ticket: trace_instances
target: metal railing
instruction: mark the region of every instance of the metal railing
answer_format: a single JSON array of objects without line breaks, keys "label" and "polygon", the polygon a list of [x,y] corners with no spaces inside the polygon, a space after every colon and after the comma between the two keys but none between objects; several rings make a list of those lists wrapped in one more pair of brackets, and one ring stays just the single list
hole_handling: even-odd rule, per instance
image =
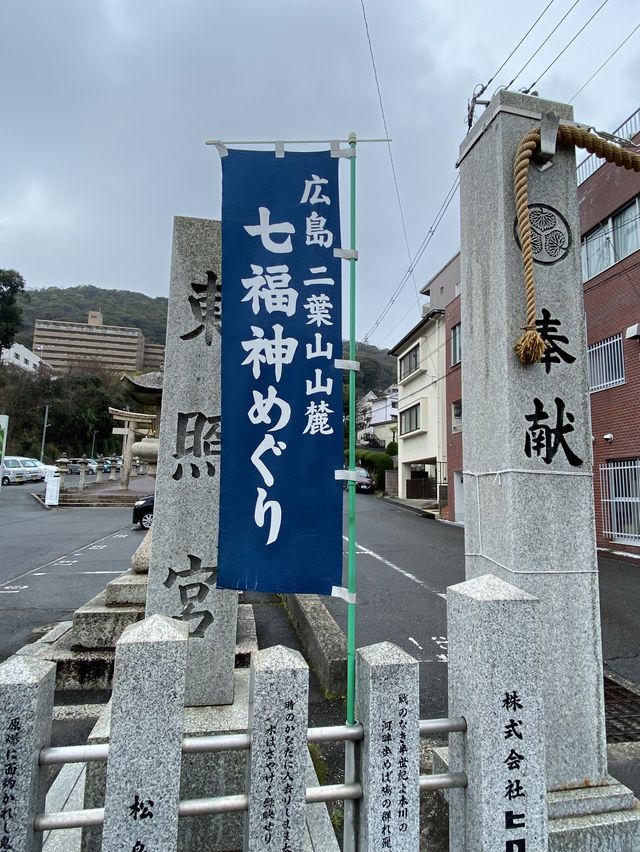
[{"label": "metal railing", "polygon": [[[592,153],[577,166],[577,182],[579,186],[583,182],[602,166],[607,162]],[[613,135],[630,140],[640,132],[640,107],[614,131]]]},{"label": "metal railing", "polygon": [[614,541],[629,544],[640,544],[640,459],[608,462],[600,466],[601,500],[603,520],[603,535]]},{"label": "metal railing", "polygon": [[[104,807],[77,811],[41,813],[36,816],[34,822],[34,830],[41,832],[54,830],[100,826],[104,823]],[[109,744],[49,747],[41,750],[39,757],[40,767],[70,763],[103,762],[108,759]],[[246,811],[250,801],[246,794],[186,800],[179,801],[178,816],[207,815]],[[250,750],[252,737],[248,734],[183,737],[182,748],[183,753],[205,753],[235,750]],[[360,783],[351,783],[307,787],[305,793],[306,804],[345,800],[358,800],[362,798],[362,787]],[[364,727],[360,724],[309,728],[307,732],[307,743],[358,741],[364,739]],[[465,788],[469,782],[465,773],[450,772],[445,774],[419,775],[419,790],[432,791],[444,789]],[[419,732],[421,737],[438,734],[465,733],[467,729],[466,719],[460,717],[419,720]]]}]

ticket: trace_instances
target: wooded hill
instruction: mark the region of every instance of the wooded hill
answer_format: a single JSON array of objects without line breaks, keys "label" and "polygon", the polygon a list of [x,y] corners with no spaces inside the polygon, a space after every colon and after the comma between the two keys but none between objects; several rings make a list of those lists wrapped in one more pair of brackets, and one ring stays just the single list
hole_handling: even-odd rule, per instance
[{"label": "wooded hill", "polygon": [[[52,287],[28,291],[18,299],[22,314],[21,326],[15,340],[28,348],[32,347],[35,319],[42,319],[86,323],[88,311],[101,309],[104,325],[137,327],[141,329],[147,342],[165,344],[168,299],[164,297],[153,298],[140,293],[125,290],[103,289],[88,284],[66,288]],[[396,361],[387,352],[369,344],[357,343],[357,357],[361,365],[356,381],[357,395],[361,396],[371,390],[378,391],[384,389],[396,381]],[[343,342],[343,357],[348,358],[348,344]]]},{"label": "wooded hill", "polygon": [[21,326],[15,341],[31,349],[35,319],[42,319],[86,323],[88,312],[92,310],[102,310],[104,325],[137,327],[141,329],[147,342],[165,344],[167,310],[168,302],[166,297],[153,298],[137,292],[100,288],[90,285],[83,285],[64,288],[50,287],[37,290],[29,290],[17,299],[22,312]]}]

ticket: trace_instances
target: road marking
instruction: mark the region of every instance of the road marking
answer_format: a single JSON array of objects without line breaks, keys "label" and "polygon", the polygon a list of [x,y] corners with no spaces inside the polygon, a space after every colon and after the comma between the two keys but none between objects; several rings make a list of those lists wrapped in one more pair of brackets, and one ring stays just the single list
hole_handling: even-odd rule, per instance
[{"label": "road marking", "polygon": [[[64,555],[63,557],[59,557],[21,574],[6,582],[8,584],[0,584],[0,591],[8,586],[12,583],[22,578],[39,572],[44,568],[55,565],[60,558],[65,559]],[[74,557],[75,556],[83,555],[84,551],[91,548],[94,545],[111,537],[113,534],[111,533],[73,552]],[[120,530],[128,528],[124,527]]]},{"label": "road marking", "polygon": [[17,593],[28,588],[28,586],[24,585],[18,586],[7,586],[0,589],[0,593]]},{"label": "road marking", "polygon": [[[446,599],[446,594],[436,590],[410,572],[406,571],[383,557],[375,552],[363,546],[356,542],[356,546],[360,553],[370,556],[410,580],[417,584],[429,592],[441,598]],[[344,541],[348,541],[347,537],[343,536]]]},{"label": "road marking", "polygon": [[124,538],[128,537],[128,534],[116,534],[112,537],[115,538]]},{"label": "road marking", "polygon": [[94,571],[79,571],[72,576],[81,575],[106,574],[110,575],[126,573],[126,569],[122,571],[100,571],[102,570]]},{"label": "road marking", "polygon": [[90,550],[96,550],[103,549],[107,548],[107,545],[101,545],[93,544],[95,545],[91,545],[87,548]]},{"label": "road marking", "polygon": [[419,650],[424,650],[422,646],[412,637],[408,637],[408,641],[414,643],[412,644],[416,645]]},{"label": "road marking", "polygon": [[61,559],[54,563],[57,565],[69,565],[76,564],[78,560],[67,560]]}]

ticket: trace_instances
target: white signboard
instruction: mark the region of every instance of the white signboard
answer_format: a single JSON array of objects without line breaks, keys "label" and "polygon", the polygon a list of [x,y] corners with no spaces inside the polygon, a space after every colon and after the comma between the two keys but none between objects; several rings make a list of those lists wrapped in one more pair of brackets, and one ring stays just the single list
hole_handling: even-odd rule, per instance
[{"label": "white signboard", "polygon": [[[6,441],[8,429],[8,415],[0,415],[0,470],[2,466],[2,461],[4,457],[5,451]],[[0,489],[1,487],[1,477],[0,479]]]},{"label": "white signboard", "polygon": [[56,472],[48,470],[46,477],[46,482],[45,505],[50,506],[57,506],[59,501],[60,481],[59,474]]}]

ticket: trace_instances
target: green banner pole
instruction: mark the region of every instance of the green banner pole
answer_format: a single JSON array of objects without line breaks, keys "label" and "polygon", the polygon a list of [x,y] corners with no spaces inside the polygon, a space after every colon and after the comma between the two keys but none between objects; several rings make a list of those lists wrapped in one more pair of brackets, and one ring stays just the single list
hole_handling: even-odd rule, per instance
[{"label": "green banner pole", "polygon": [[[347,725],[355,724],[356,602],[356,482],[350,479],[347,484],[348,494],[348,589],[350,599],[347,606]],[[349,369],[348,467],[350,471],[355,471],[356,415],[355,388],[356,380],[355,370]],[[350,249],[356,251],[356,133],[349,133],[348,141],[353,153],[350,159]],[[349,325],[349,360],[355,361],[356,355],[356,258],[350,258]],[[355,852],[357,832],[357,810],[355,801],[345,799],[344,805],[343,852]],[[357,781],[356,744],[348,740],[345,744],[345,784]]]},{"label": "green banner pole", "polygon": [[[347,724],[355,724],[355,667],[356,645],[356,606],[355,602],[356,586],[356,483],[351,479],[348,483],[348,590],[352,602],[348,602],[347,642]],[[349,471],[355,471],[356,467],[355,446],[356,442],[356,372],[351,368],[349,375]],[[349,304],[349,359],[353,362],[356,358],[356,258],[349,260],[350,267]],[[356,251],[356,133],[350,133],[348,139],[354,154],[350,159],[350,249]]]}]

